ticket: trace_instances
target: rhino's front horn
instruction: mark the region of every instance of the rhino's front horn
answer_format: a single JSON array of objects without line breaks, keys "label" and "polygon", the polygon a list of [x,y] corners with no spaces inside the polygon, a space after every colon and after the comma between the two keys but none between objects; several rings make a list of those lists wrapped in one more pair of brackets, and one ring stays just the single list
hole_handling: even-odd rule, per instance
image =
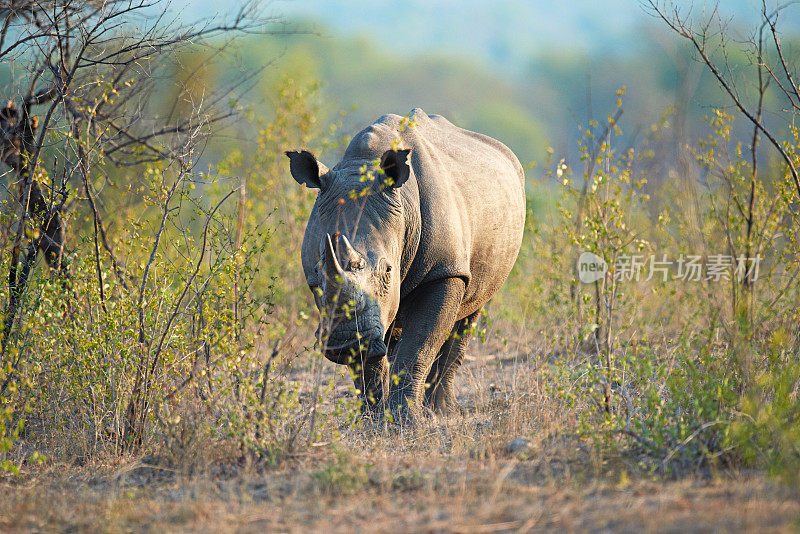
[{"label": "rhino's front horn", "polygon": [[344,279],[344,272],[338,261],[333,245],[330,234],[326,234],[326,241],[324,259],[326,278],[326,285],[329,293],[333,292],[339,283],[336,278]]}]

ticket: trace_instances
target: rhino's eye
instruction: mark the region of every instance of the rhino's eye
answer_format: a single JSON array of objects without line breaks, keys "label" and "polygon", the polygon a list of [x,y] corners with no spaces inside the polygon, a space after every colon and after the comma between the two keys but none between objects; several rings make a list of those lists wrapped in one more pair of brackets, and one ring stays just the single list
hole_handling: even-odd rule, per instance
[{"label": "rhino's eye", "polygon": [[376,278],[378,283],[377,296],[381,297],[385,296],[389,293],[391,282],[391,267],[386,260],[382,258],[379,262],[378,266],[375,271]]}]

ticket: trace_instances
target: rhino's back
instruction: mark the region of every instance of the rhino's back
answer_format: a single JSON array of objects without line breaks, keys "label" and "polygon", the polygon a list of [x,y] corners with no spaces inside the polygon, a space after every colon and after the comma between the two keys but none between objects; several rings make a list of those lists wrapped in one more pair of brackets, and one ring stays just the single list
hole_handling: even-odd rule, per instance
[{"label": "rhino's back", "polygon": [[359,165],[377,158],[399,138],[401,148],[412,148],[410,161],[416,186],[400,188],[410,204],[418,206],[422,225],[420,243],[415,257],[403,283],[402,294],[408,294],[422,284],[438,279],[456,276],[464,278],[468,282],[462,317],[468,315],[483,306],[505,281],[517,256],[521,243],[525,214],[524,171],[517,158],[504,144],[487,136],[460,128],[438,115],[429,116],[420,109],[414,109],[406,121],[398,115],[385,115],[357,135],[350,144],[340,165]]},{"label": "rhino's back", "polygon": [[384,115],[356,135],[351,141],[341,162],[337,165],[336,169],[376,159],[398,138],[402,141],[400,148],[411,148],[417,157],[411,161],[415,171],[426,172],[430,160],[423,156],[442,157],[449,157],[455,162],[466,167],[497,165],[510,166],[514,172],[510,174],[517,180],[511,179],[512,185],[516,182],[524,188],[524,171],[518,160],[511,150],[499,141],[485,135],[467,130],[456,126],[440,115],[427,115],[421,108],[414,108],[407,118],[392,114]]}]

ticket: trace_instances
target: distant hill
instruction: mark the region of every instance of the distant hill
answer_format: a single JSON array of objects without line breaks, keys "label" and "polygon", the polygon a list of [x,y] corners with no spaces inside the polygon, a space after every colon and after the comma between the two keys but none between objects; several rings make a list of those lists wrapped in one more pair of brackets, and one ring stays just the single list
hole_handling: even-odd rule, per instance
[{"label": "distant hill", "polygon": [[[564,156],[570,164],[578,164],[577,141],[592,118],[603,123],[615,107],[617,88],[627,87],[621,126],[626,134],[615,142],[621,147],[638,145],[669,107],[679,112],[668,119],[671,148],[695,142],[709,130],[704,118],[714,108],[731,104],[685,44],[646,16],[636,0],[608,0],[602,9],[582,0],[567,3],[567,7],[533,9],[541,2],[504,2],[501,8],[488,9],[475,0],[464,0],[459,9],[449,0],[430,6],[419,0],[410,0],[404,9],[390,8],[388,0],[352,4],[339,0],[310,0],[303,2],[274,4],[272,10],[318,8],[313,21],[295,20],[296,27],[317,29],[316,35],[255,36],[242,43],[241,55],[246,71],[278,58],[264,73],[261,88],[253,97],[263,99],[274,82],[285,75],[300,81],[322,80],[325,105],[329,113],[357,108],[346,117],[343,132],[353,133],[386,112],[405,114],[415,107],[444,115],[458,125],[496,137],[513,149],[523,163],[546,160],[545,149],[552,146],[556,161]],[[731,68],[744,84],[753,73],[749,57],[731,50]],[[758,13],[747,0],[726,1],[725,10]],[[766,120],[784,130],[783,116],[767,114]],[[747,122],[739,119],[737,128],[746,139]],[[798,22],[784,19],[785,34]],[[786,50],[800,50],[800,42],[796,42]],[[529,43],[502,46],[500,42]],[[367,25],[377,17],[383,22]],[[772,110],[781,107],[771,100]],[[387,12],[398,15],[386,20]]]},{"label": "distant hill", "polygon": [[396,55],[383,50],[367,38],[343,37],[339,38],[310,36],[288,36],[280,41],[270,37],[254,38],[251,44],[242,47],[243,68],[252,68],[270,58],[279,58],[264,73],[261,85],[264,89],[249,96],[256,98],[284,76],[303,82],[318,80],[322,82],[326,111],[348,110],[344,126],[344,132],[353,133],[385,113],[405,114],[415,107],[420,107],[429,113],[441,114],[460,126],[478,131],[502,140],[516,151],[522,162],[530,162],[543,156],[547,143],[547,128],[537,117],[537,112],[526,104],[517,84],[495,77],[481,64],[443,55],[433,54],[422,57]]},{"label": "distant hill", "polygon": [[[267,4],[267,12],[275,14],[316,20],[333,34],[343,36],[365,36],[387,51],[401,55],[427,53],[449,54],[479,60],[494,69],[502,69],[504,73],[522,67],[529,57],[555,50],[583,52],[591,56],[624,55],[637,54],[639,29],[656,21],[645,12],[642,0],[573,0],[558,2],[547,0],[509,0],[493,2],[482,0],[407,0],[401,3],[390,0],[373,0],[369,2],[346,0],[281,0]],[[718,3],[724,16],[731,17],[734,25],[748,27],[757,20],[761,2],[756,0],[727,0]],[[222,3],[217,0],[187,0],[187,14],[208,16],[231,9],[231,3]],[[716,3],[709,0],[682,1],[678,4],[700,16]],[[800,16],[782,21],[784,31],[800,30]]]}]

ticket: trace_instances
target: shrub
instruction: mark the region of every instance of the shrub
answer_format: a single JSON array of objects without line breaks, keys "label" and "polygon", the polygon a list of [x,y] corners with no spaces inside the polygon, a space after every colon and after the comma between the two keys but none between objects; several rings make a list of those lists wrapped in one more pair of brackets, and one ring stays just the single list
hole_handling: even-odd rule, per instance
[{"label": "shrub", "polygon": [[[573,268],[560,261],[559,271],[537,271],[533,286],[544,288],[545,302],[558,304],[545,316],[566,326],[545,369],[550,392],[577,415],[577,433],[590,441],[601,456],[624,452],[638,468],[663,473],[743,464],[797,476],[796,385],[798,381],[796,316],[798,288],[793,272],[797,255],[795,193],[787,172],[778,165],[756,181],[739,145],[731,140],[730,116],[718,110],[710,120],[713,133],[692,150],[702,182],[700,191],[683,180],[645,194],[641,160],[631,151],[618,155],[605,134],[593,142],[597,124],[588,130],[582,153],[588,161],[580,188],[572,188],[571,169],[561,160],[554,169],[562,189],[559,223],[538,228],[533,245],[544,254],[557,249],[575,261],[579,251],[591,251],[606,260],[609,271],[594,284],[580,285]],[[735,260],[728,276],[715,279],[704,276],[695,283],[682,282],[673,275],[633,280],[621,276],[619,257],[647,251],[658,257],[697,254],[705,261],[714,254],[726,254],[731,258],[758,256],[764,257],[757,277],[750,270],[735,271]],[[618,128],[612,115],[607,131]]]}]

